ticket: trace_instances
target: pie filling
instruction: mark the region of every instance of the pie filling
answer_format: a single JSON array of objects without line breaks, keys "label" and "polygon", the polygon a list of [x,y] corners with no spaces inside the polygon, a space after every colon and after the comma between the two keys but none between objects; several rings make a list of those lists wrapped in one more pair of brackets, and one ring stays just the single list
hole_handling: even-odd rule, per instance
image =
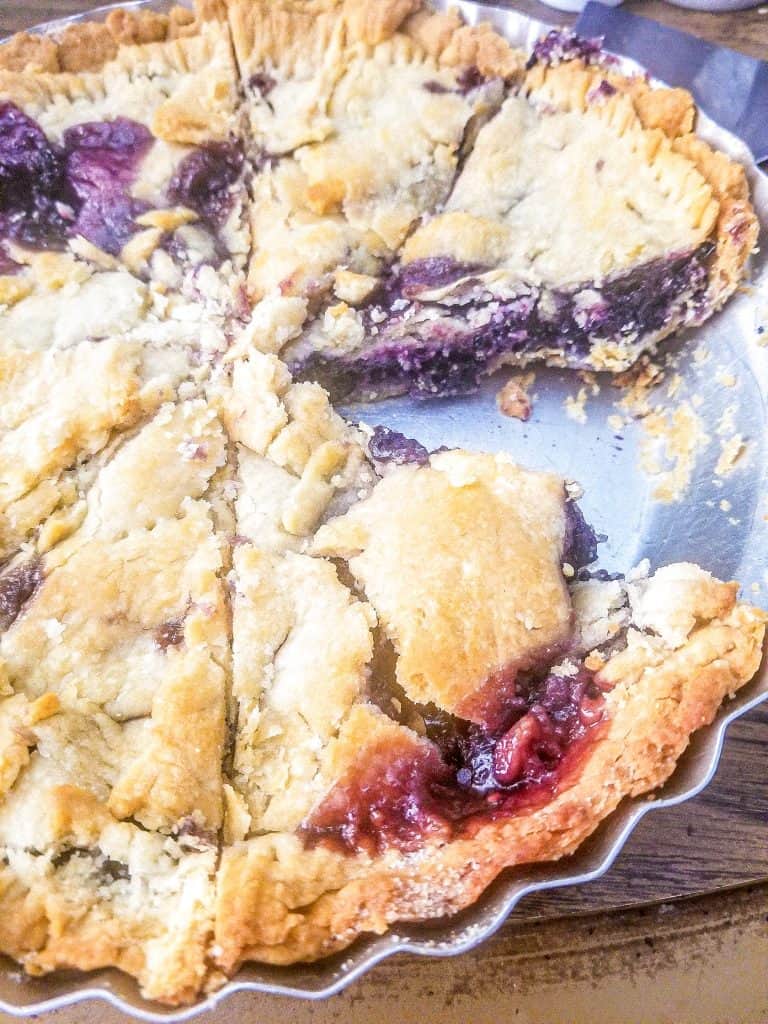
[{"label": "pie filling", "polygon": [[27,603],[32,599],[43,579],[42,567],[39,560],[35,559],[17,565],[0,575],[0,632],[7,630],[16,620]]},{"label": "pie filling", "polygon": [[[385,714],[431,742],[427,746],[406,733],[399,744],[386,743],[367,750],[349,775],[338,782],[299,830],[308,847],[322,843],[345,852],[379,853],[391,846],[405,851],[419,848],[427,835],[451,838],[473,834],[486,821],[542,806],[566,785],[605,726],[603,689],[581,654],[569,658],[567,650],[542,652],[537,663],[522,670],[517,665],[495,672],[475,696],[488,705],[481,724],[448,713],[433,704],[416,704],[395,680],[395,650],[386,638],[378,637],[368,696]],[[596,559],[597,539],[575,502],[566,503],[566,530],[563,559],[577,571]],[[408,439],[395,432],[378,428],[393,452],[399,453]]]},{"label": "pie filling", "polygon": [[[65,250],[69,240],[80,235],[105,252],[116,256],[139,228],[135,219],[150,209],[149,204],[130,195],[140,165],[155,141],[146,126],[124,117],[75,125],[64,133],[60,146],[50,141],[38,123],[10,102],[0,104],[0,241],[6,240],[35,249]],[[235,141],[202,145],[184,157],[168,187],[168,202],[194,210],[215,239],[233,204],[232,188],[241,172],[244,159],[241,146]],[[7,253],[0,253],[0,273],[13,272],[17,267]]]},{"label": "pie filling", "polygon": [[336,785],[299,830],[308,847],[323,844],[347,853],[366,852],[373,855],[391,847],[406,851],[418,849],[429,835],[447,839],[474,834],[485,822],[543,806],[563,788],[601,734],[605,723],[603,690],[593,674],[581,663],[567,673],[556,670],[518,673],[507,700],[503,723],[491,731],[446,713],[432,705],[414,705],[394,683],[370,696],[386,713],[414,729],[431,743],[417,743],[407,734],[399,745],[390,743],[365,751],[365,760]]},{"label": "pie filling", "polygon": [[527,63],[528,69],[539,63],[555,65],[561,62],[579,59],[588,64],[598,63],[603,64],[615,62],[615,58],[602,51],[602,38],[585,38],[567,30],[553,29],[537,42]]},{"label": "pie filling", "polygon": [[[707,313],[708,261],[714,246],[708,241],[692,251],[667,255],[604,281],[584,283],[570,290],[554,290],[539,286],[523,286],[510,298],[491,293],[480,276],[486,268],[458,263],[443,257],[423,259],[394,270],[361,311],[365,340],[358,350],[336,356],[325,349],[292,362],[291,370],[302,379],[318,380],[336,396],[374,399],[404,392],[414,397],[449,396],[475,391],[482,378],[504,363],[552,358],[569,366],[583,368],[600,366],[594,359],[596,350],[610,346],[621,352],[672,328],[699,322]],[[439,299],[429,297],[429,292],[450,288],[449,296]]]}]

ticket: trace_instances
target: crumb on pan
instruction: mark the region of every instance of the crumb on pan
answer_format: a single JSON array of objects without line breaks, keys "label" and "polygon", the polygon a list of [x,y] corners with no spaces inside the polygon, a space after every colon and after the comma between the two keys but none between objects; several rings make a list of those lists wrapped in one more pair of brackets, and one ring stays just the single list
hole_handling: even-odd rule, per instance
[{"label": "crumb on pan", "polygon": [[529,391],[535,381],[535,376],[534,372],[529,372],[512,376],[497,393],[496,398],[497,407],[502,414],[508,417],[518,419],[524,422],[530,418],[533,406],[533,400]]}]

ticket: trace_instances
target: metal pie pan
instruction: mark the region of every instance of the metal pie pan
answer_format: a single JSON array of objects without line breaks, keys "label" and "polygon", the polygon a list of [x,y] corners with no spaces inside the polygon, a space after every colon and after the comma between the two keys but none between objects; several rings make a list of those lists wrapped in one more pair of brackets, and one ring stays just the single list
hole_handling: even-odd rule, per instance
[{"label": "metal pie pan", "polygon": [[[681,394],[689,398],[710,440],[696,457],[689,486],[679,501],[667,504],[653,499],[655,481],[638,468],[644,443],[641,420],[630,420],[618,431],[606,423],[622,394],[606,379],[597,378],[598,391],[590,384],[584,420],[574,419],[565,402],[581,385],[573,373],[536,368],[533,417],[525,424],[500,416],[494,399],[504,376],[490,380],[478,394],[459,399],[415,402],[404,398],[341,410],[351,418],[392,426],[434,448],[442,444],[509,452],[527,466],[558,471],[584,485],[583,510],[597,530],[607,535],[599,563],[610,570],[625,570],[646,557],[655,566],[678,560],[696,561],[722,578],[738,578],[751,601],[768,608],[768,451],[768,349],[755,344],[759,325],[768,323],[768,257],[756,255],[751,284],[708,324],[665,345],[680,383],[673,393],[663,382],[653,394],[657,408],[673,413]],[[89,973],[62,971],[31,979],[11,960],[0,957],[0,1010],[18,1017],[31,1016],[89,1000],[103,1000],[139,1020],[163,1022],[185,1021],[211,1009],[234,992],[248,991],[318,1000],[339,992],[379,961],[399,952],[440,958],[466,952],[494,934],[526,894],[591,881],[607,872],[639,821],[650,811],[673,806],[702,792],[716,772],[728,724],[768,698],[768,663],[765,658],[757,676],[720,710],[713,723],[696,733],[669,782],[651,798],[627,799],[574,854],[560,862],[504,871],[475,904],[452,918],[427,923],[395,925],[384,936],[363,938],[342,953],[316,963],[279,967],[248,963],[215,994],[183,1009],[165,1008],[142,998],[135,980],[112,968]],[[698,132],[746,166],[762,226],[761,249],[768,252],[768,179],[758,171],[745,145],[700,114]],[[528,47],[551,26],[509,11],[464,1],[458,6],[469,23],[490,19],[514,44]],[[734,473],[722,478],[714,473],[725,416],[731,429],[744,437],[748,453]],[[74,22],[102,17],[114,7],[168,9],[169,3],[139,0],[110,6],[35,27],[32,31],[54,33]],[[738,381],[724,388],[725,375]]]}]

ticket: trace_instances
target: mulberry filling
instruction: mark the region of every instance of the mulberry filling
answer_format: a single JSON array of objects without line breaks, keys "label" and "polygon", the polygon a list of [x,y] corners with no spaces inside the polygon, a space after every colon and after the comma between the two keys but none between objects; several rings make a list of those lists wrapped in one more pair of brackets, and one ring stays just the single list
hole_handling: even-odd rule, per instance
[{"label": "mulberry filling", "polygon": [[396,465],[403,465],[407,464],[424,465],[429,461],[429,452],[426,447],[416,440],[407,437],[401,433],[380,425],[376,426],[368,444],[369,454],[374,461],[381,463],[390,463]]},{"label": "mulberry filling", "polygon": [[602,51],[602,37],[594,38],[584,38],[568,30],[554,29],[537,42],[526,65],[528,70],[539,63],[556,65],[560,62],[579,59],[587,64],[610,63],[615,59]]},{"label": "mulberry filling", "polygon": [[40,126],[11,102],[0,105],[0,237],[37,249],[64,249],[69,238],[80,234],[107,252],[117,254],[135,229],[135,217],[148,207],[129,196],[129,191],[140,161],[153,143],[148,128],[126,118],[76,125],[65,132],[60,146],[50,142]]},{"label": "mulberry filling", "polygon": [[0,631],[5,631],[10,628],[22,612],[27,603],[32,599],[43,579],[42,567],[39,560],[32,560],[17,566],[0,577]]},{"label": "mulberry filling", "polygon": [[432,743],[416,746],[408,739],[367,751],[365,762],[337,784],[299,830],[307,846],[327,845],[347,853],[362,852],[377,854],[392,846],[405,851],[417,849],[430,834],[447,839],[474,834],[486,822],[540,807],[556,796],[589,751],[605,724],[603,691],[592,673],[582,664],[572,676],[545,671],[517,674],[513,695],[507,700],[503,723],[491,732],[430,705],[415,705],[395,683],[371,693],[371,697],[389,716],[416,729]]},{"label": "mulberry filling", "polygon": [[[481,379],[513,356],[536,358],[537,354],[560,350],[571,365],[587,365],[592,348],[607,343],[621,346],[674,325],[695,322],[703,313],[708,280],[707,261],[714,248],[709,241],[691,252],[660,258],[598,285],[586,284],[572,291],[547,291],[533,287],[510,299],[497,299],[484,290],[476,276],[483,268],[439,257],[418,261],[392,272],[361,314],[368,345],[354,353],[334,358],[318,352],[291,365],[299,378],[317,380],[338,397],[372,399],[405,392],[414,397],[449,396],[471,392],[478,387]],[[453,307],[417,296],[433,289],[446,287],[461,279],[462,285]]]},{"label": "mulberry filling", "polygon": [[244,162],[244,155],[241,145],[235,141],[207,143],[188,154],[181,162],[169,186],[168,192],[170,200],[193,209],[209,227],[214,232],[222,226],[232,207],[232,187],[239,178]]},{"label": "mulberry filling", "polygon": [[[80,235],[104,251],[116,256],[137,229],[136,218],[150,207],[131,196],[130,191],[140,163],[153,144],[153,136],[144,125],[124,117],[75,125],[65,132],[59,146],[49,140],[38,123],[12,103],[0,103],[0,241],[7,240],[36,249],[64,250],[70,238]],[[168,187],[168,201],[191,207],[214,236],[226,219],[233,202],[232,187],[241,173],[244,159],[241,147],[235,141],[205,144],[189,153],[181,162]],[[0,273],[13,272],[15,265],[5,252],[0,255]]]}]

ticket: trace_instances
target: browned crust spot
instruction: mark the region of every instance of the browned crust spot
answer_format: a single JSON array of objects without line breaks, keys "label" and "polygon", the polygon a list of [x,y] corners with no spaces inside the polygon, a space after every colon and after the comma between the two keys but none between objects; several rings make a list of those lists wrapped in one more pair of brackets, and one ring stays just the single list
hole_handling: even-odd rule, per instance
[{"label": "browned crust spot", "polygon": [[204,21],[216,19],[223,20],[226,16],[225,0],[197,0],[194,12],[182,6],[173,7],[168,14],[120,9],[111,12],[103,23],[87,21],[72,24],[55,36],[19,32],[0,47],[0,70],[34,73],[85,72],[97,71],[116,56],[120,46],[145,44],[165,41],[196,34]]}]

